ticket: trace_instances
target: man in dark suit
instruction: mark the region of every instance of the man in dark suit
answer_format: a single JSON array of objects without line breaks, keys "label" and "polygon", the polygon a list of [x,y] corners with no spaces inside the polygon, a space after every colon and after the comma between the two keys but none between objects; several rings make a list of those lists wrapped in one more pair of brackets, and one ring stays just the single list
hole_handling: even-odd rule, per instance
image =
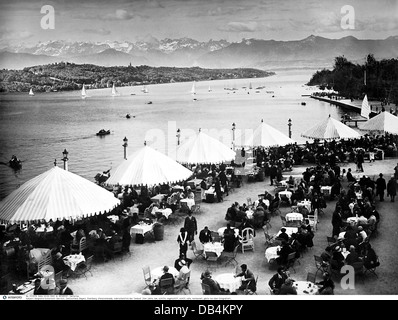
[{"label": "man in dark suit", "polygon": [[197,233],[197,222],[196,218],[192,216],[192,212],[190,209],[188,212],[188,216],[185,218],[184,225],[185,230],[188,232],[188,241],[191,242],[194,240],[194,237]]},{"label": "man in dark suit", "polygon": [[207,226],[205,226],[203,230],[200,231],[199,238],[200,242],[204,244],[212,241],[211,231],[209,230]]},{"label": "man in dark suit", "polygon": [[279,291],[281,287],[285,282],[285,281],[288,277],[286,273],[284,272],[284,268],[282,267],[278,267],[277,272],[277,273],[272,276],[268,283],[269,287],[270,287],[274,294],[279,294]]},{"label": "man in dark suit", "polygon": [[376,181],[376,195],[380,195],[379,196],[380,201],[384,201],[384,192],[386,189],[386,182],[384,178],[382,172],[381,174],[380,172],[379,177]]},{"label": "man in dark suit", "polygon": [[67,286],[67,280],[65,279],[61,279],[59,285],[60,286],[56,288],[56,294],[59,295],[73,295],[73,291]]}]

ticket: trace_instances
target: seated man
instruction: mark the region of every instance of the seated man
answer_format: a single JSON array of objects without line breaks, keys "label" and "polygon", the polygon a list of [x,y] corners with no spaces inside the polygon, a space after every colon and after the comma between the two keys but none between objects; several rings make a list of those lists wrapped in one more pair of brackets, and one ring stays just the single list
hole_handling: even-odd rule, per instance
[{"label": "seated man", "polygon": [[315,283],[320,287],[318,292],[322,295],[331,294],[333,294],[335,286],[335,285],[328,272],[325,272],[323,275],[323,279],[322,281]]},{"label": "seated man", "polygon": [[239,286],[238,291],[242,291],[249,290],[252,292],[256,292],[256,283],[255,278],[253,272],[252,272],[248,269],[246,264],[243,264],[239,267],[241,267],[241,272],[233,276],[236,277],[242,277],[242,283],[240,287]]},{"label": "seated man", "polygon": [[346,258],[345,261],[347,265],[352,265],[353,263],[361,261],[361,260],[356,250],[355,246],[351,245],[349,249],[349,253]]},{"label": "seated man", "polygon": [[283,267],[278,267],[277,272],[277,273],[272,276],[268,283],[269,287],[270,287],[274,294],[279,294],[280,289],[281,287],[285,282],[285,281],[288,277],[286,273],[285,272]]},{"label": "seated man", "polygon": [[281,228],[281,232],[278,236],[277,238],[283,240],[287,242],[289,241],[289,236],[286,232],[286,229],[285,228]]},{"label": "seated man", "polygon": [[281,287],[279,291],[279,295],[297,295],[297,291],[296,290],[294,286],[293,288],[293,280],[289,278],[287,279],[286,279],[284,284]]},{"label": "seated man", "polygon": [[294,251],[288,243],[289,242],[287,242],[283,240],[281,249],[277,251],[278,257],[274,260],[278,263],[277,264],[281,266],[286,265],[288,256],[290,253],[294,252]]},{"label": "seated man", "polygon": [[205,226],[204,229],[201,230],[199,234],[199,239],[202,244],[209,243],[207,242],[212,242],[212,240],[211,231],[207,228],[209,227]]},{"label": "seated man", "polygon": [[231,294],[228,292],[224,289],[220,287],[219,283],[214,280],[211,276],[211,272],[208,270],[206,270],[202,275],[201,277],[202,283],[208,285],[210,288],[210,294],[213,295],[222,295]]},{"label": "seated man", "polygon": [[169,288],[174,287],[175,281],[174,276],[170,273],[169,272],[169,268],[168,266],[164,266],[163,269],[163,275],[160,277],[159,282],[160,285],[161,280],[166,279],[172,279],[172,284],[166,287],[164,287],[164,289],[168,289]]}]

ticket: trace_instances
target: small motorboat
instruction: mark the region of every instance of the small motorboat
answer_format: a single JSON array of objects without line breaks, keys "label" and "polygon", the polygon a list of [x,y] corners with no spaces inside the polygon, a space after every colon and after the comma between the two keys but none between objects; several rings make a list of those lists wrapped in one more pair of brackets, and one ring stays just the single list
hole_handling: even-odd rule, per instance
[{"label": "small motorboat", "polygon": [[131,117],[130,114],[127,114],[126,117],[128,119],[132,118]]},{"label": "small motorboat", "polygon": [[9,161],[9,166],[15,170],[18,170],[22,168],[22,161],[18,159],[14,154]]},{"label": "small motorboat", "polygon": [[305,102],[301,102],[301,105],[305,106],[307,104]]},{"label": "small motorboat", "polygon": [[95,134],[98,136],[102,136],[110,134],[110,130],[106,130],[102,129],[100,131]]}]

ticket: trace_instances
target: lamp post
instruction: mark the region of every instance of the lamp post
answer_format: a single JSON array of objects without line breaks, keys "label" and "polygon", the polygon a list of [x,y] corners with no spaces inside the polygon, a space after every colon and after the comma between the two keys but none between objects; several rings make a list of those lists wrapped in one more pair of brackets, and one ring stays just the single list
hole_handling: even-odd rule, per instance
[{"label": "lamp post", "polygon": [[122,146],[124,147],[124,159],[127,160],[126,147],[127,149],[128,143],[128,139],[126,137],[123,139],[123,143],[124,142]]},{"label": "lamp post", "polygon": [[288,122],[288,126],[289,132],[288,130],[289,135],[289,138],[291,138],[292,131],[291,133],[291,131],[292,121],[289,117]]},{"label": "lamp post", "polygon": [[233,134],[232,141],[232,145],[234,151],[235,149],[235,133],[236,125],[234,122],[232,125],[232,136]]},{"label": "lamp post", "polygon": [[64,170],[68,171],[68,152],[65,148],[63,152],[62,155],[63,153],[63,157],[62,161],[64,162]]},{"label": "lamp post", "polygon": [[180,145],[180,141],[181,133],[180,129],[177,129],[177,135],[176,133],[177,141],[177,145]]}]

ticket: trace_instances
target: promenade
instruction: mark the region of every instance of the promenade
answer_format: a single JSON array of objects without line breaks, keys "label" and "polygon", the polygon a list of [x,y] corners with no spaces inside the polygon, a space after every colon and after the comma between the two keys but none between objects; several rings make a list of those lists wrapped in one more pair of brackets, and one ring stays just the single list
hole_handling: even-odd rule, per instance
[{"label": "promenade", "polygon": [[[147,264],[152,269],[166,265],[173,266],[179,252],[179,247],[176,240],[179,230],[182,226],[185,216],[181,216],[179,221],[174,224],[165,224],[163,241],[154,241],[149,239],[143,244],[136,244],[133,239],[130,247],[131,257],[125,256],[123,260],[117,259],[105,263],[96,261],[92,269],[93,277],[70,279],[69,284],[76,295],[139,295],[145,286],[142,268]],[[376,201],[376,207],[381,216],[378,235],[370,241],[379,257],[381,264],[377,269],[378,279],[374,276],[368,276],[362,281],[356,282],[355,289],[343,290],[336,279],[335,295],[396,295],[398,291],[398,285],[396,281],[398,277],[398,252],[395,247],[398,240],[398,202],[391,203],[388,198],[383,202]],[[219,203],[201,203],[201,212],[197,213],[198,231],[207,225],[211,231],[227,225],[224,219],[227,208],[234,202],[244,203],[248,197],[257,200],[257,195],[267,190],[273,194],[274,190],[267,176],[264,182],[245,182],[241,188],[237,188]],[[262,229],[257,229],[255,240],[255,251],[239,252],[236,258],[239,264],[246,263],[258,278],[257,294],[256,298],[265,299],[269,295],[268,282],[272,275],[277,271],[269,265],[265,258],[264,234]],[[305,280],[308,272],[316,272],[314,255],[320,255],[327,244],[326,237],[331,235],[332,226],[331,219],[336,201],[327,201],[327,208],[324,210],[325,214],[319,217],[320,221],[314,239],[314,247],[308,250],[300,260],[300,264],[295,265],[295,272],[291,272],[291,277],[296,280]],[[359,175],[367,175],[376,180],[379,173],[383,173],[387,181],[398,162],[398,158],[385,158],[387,159],[364,163],[364,172]],[[192,262],[190,288],[192,295],[202,295],[200,275],[206,268],[206,261],[200,258]],[[236,269],[231,265],[220,264],[217,270],[213,270],[213,276],[228,272],[232,272]],[[272,217],[270,234],[277,233],[282,226],[280,217]],[[283,177],[294,176],[300,176],[307,166],[294,166],[293,172],[285,172]],[[290,212],[290,205],[281,204],[281,216]],[[341,168],[351,168],[355,174],[355,163],[342,163]],[[189,249],[187,254],[189,258],[196,259]],[[348,183],[344,179],[343,185],[344,189]]]}]

